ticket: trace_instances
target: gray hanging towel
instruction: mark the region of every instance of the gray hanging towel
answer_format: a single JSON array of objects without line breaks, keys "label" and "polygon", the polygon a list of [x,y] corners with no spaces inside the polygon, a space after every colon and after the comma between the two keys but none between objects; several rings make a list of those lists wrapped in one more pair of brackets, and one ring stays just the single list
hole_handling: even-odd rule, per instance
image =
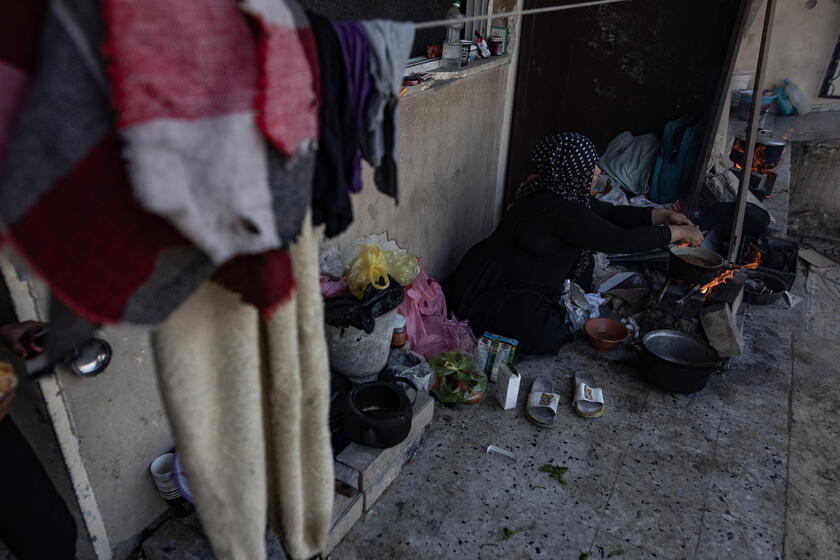
[{"label": "gray hanging towel", "polygon": [[370,66],[373,85],[366,109],[362,145],[364,158],[377,170],[375,178],[377,188],[382,192],[397,198],[397,181],[396,164],[399,152],[399,114],[398,105],[400,88],[414,38],[414,24],[409,22],[399,22],[383,20],[368,20],[361,23],[367,34],[370,47]]}]

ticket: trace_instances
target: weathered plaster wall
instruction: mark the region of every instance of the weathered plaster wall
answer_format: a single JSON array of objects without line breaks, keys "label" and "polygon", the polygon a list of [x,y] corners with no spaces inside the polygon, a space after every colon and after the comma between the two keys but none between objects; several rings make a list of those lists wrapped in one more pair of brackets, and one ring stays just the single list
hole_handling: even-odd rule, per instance
[{"label": "weathered plaster wall", "polygon": [[[167,511],[166,505],[158,496],[147,471],[148,463],[173,447],[173,441],[159,396],[147,332],[135,326],[105,327],[97,335],[109,342],[113,350],[112,360],[105,372],[94,378],[78,377],[65,368],[59,368],[55,376],[43,378],[39,392],[34,381],[23,383],[20,402],[15,403],[14,417],[76,517],[80,543],[76,547],[79,558],[85,560],[97,557],[94,548],[102,555],[112,547],[115,559],[125,558],[137,543],[141,531]],[[47,289],[39,280],[28,276],[21,280],[8,261],[3,264],[4,279],[9,287],[20,319],[47,318]],[[90,523],[98,533],[98,543],[92,549],[87,528]]]},{"label": "weathered plaster wall", "polygon": [[147,332],[138,328],[122,326],[114,328],[106,328],[99,334],[113,346],[113,360],[107,371],[95,378],[81,378],[66,372],[60,373],[65,396],[91,482],[111,544],[116,550],[118,559],[128,553],[134,544],[134,540],[143,529],[166,511],[166,505],[157,494],[147,469],[152,460],[173,447],[173,441],[160,399],[153,367],[153,360]]},{"label": "weathered plaster wall", "polygon": [[[840,4],[829,0],[818,1],[814,8],[807,8],[805,0],[777,0],[777,4],[767,65],[766,84],[775,84],[786,78],[793,80],[811,100],[813,105],[825,108],[840,107],[840,99],[826,99],[817,97],[840,32]],[[736,64],[736,71],[754,70],[756,66],[764,18],[764,0],[758,0],[758,10],[743,40]]]},{"label": "weathered plaster wall", "polygon": [[468,248],[492,230],[495,216],[497,177],[509,64],[434,87],[404,99],[401,106],[400,200],[398,205],[375,190],[370,168],[364,170],[365,187],[361,194],[354,197],[355,222],[350,229],[332,243],[342,246],[363,234],[385,231],[404,248],[423,258],[430,275],[440,277],[451,271]]},{"label": "weathered plaster wall", "polygon": [[840,140],[830,141],[798,142],[792,143],[792,171],[790,212],[791,232],[798,236],[831,237],[840,239]]}]

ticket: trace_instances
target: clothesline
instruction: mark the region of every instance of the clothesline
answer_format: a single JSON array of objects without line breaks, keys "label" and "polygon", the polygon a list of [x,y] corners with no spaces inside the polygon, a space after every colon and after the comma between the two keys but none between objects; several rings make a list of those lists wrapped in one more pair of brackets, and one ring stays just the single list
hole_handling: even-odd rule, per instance
[{"label": "clothesline", "polygon": [[[466,17],[458,21],[465,23],[510,16],[529,15],[580,8],[609,4],[628,1],[629,0],[598,0],[588,2],[566,5],[550,6],[546,7],[512,11]],[[415,29],[422,29],[438,27],[447,27],[453,24],[452,18],[442,19],[415,23]]]}]

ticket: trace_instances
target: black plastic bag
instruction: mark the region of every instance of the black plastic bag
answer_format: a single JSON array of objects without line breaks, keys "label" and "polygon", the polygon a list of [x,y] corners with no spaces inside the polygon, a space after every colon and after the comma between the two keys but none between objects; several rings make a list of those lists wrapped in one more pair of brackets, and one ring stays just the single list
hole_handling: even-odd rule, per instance
[{"label": "black plastic bag", "polygon": [[394,309],[402,303],[404,295],[403,287],[390,276],[390,286],[382,291],[369,285],[364,291],[362,300],[358,300],[355,296],[348,294],[324,300],[325,314],[325,322],[329,325],[340,328],[355,327],[369,334],[373,332],[376,317]]}]

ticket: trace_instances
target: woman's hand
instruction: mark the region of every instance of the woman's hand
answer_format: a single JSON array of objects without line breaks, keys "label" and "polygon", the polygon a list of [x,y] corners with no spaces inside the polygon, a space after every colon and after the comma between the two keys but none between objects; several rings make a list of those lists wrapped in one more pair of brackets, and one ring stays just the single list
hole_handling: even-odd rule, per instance
[{"label": "woman's hand", "polygon": [[704,238],[703,234],[696,225],[672,225],[674,224],[668,226],[671,232],[671,243],[688,243],[690,246],[695,247],[699,246],[702,242]]},{"label": "woman's hand", "polygon": [[20,323],[12,323],[0,326],[0,344],[5,345],[21,357],[27,359],[42,353],[43,349],[38,342],[37,338],[39,334],[48,324],[35,321],[25,321]]},{"label": "woman's hand", "polygon": [[662,225],[666,224],[671,225],[677,225],[694,226],[693,222],[683,214],[678,212],[661,208],[653,208],[651,217],[652,225]]}]

